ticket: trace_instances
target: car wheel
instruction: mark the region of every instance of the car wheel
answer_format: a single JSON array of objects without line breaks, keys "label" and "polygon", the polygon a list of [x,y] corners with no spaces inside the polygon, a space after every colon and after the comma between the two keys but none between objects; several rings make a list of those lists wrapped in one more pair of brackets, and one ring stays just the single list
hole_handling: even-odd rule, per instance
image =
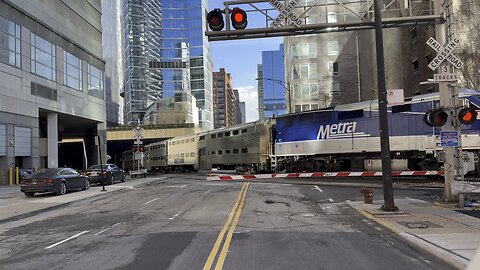
[{"label": "car wheel", "polygon": [[25,192],[25,196],[29,197],[33,197],[35,193],[36,192]]},{"label": "car wheel", "polygon": [[56,195],[62,195],[66,194],[67,188],[66,183],[62,181],[60,185],[59,189],[56,193]]},{"label": "car wheel", "polygon": [[83,189],[84,190],[88,190],[90,187],[90,182],[87,178],[85,181],[85,185]]}]

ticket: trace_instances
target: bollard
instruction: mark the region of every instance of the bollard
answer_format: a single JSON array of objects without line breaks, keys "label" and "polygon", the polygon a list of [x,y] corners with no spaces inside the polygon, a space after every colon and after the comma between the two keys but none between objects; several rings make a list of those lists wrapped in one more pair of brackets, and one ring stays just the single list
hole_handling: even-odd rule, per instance
[{"label": "bollard", "polygon": [[19,185],[20,183],[20,176],[19,178],[20,174],[19,171],[19,167],[16,167],[16,185]]},{"label": "bollard", "polygon": [[361,192],[364,196],[364,203],[367,204],[372,204],[373,202],[373,196],[372,189],[370,188],[363,188],[362,187]]},{"label": "bollard", "polygon": [[9,184],[10,186],[13,185],[13,169],[11,166],[9,169]]}]

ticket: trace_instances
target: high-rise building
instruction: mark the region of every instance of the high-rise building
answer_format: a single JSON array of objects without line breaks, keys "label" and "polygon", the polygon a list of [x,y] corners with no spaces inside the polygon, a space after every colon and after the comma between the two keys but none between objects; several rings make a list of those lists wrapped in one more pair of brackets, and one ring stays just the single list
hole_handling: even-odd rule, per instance
[{"label": "high-rise building", "polygon": [[240,106],[240,102],[239,91],[236,89],[234,89],[235,103],[234,102],[235,106],[236,122],[236,124],[238,124],[242,123],[242,114]]},{"label": "high-rise building", "polygon": [[257,82],[258,100],[258,104],[259,120],[263,120],[265,119],[264,102],[264,95],[263,76],[263,69],[262,64],[258,64],[257,67]]},{"label": "high-rise building", "polygon": [[[204,17],[207,7],[207,0],[187,0],[183,1],[173,0],[123,0],[124,5],[125,51],[125,119],[127,124],[135,122],[139,119],[149,122],[172,123],[197,122],[205,130],[213,129],[212,104],[212,63],[209,44],[204,36],[205,28]],[[170,108],[175,108],[175,113],[169,115]],[[173,117],[156,117],[160,114]]]},{"label": "high-rise building", "polygon": [[236,114],[235,100],[235,95],[233,89],[232,83],[232,79],[230,73],[227,73],[224,68],[220,68],[219,72],[213,72],[213,83],[214,125],[215,128],[219,128],[231,126],[236,124],[237,115]]},{"label": "high-rise building", "polygon": [[[294,36],[285,38],[287,79],[290,83],[292,103],[291,108],[292,112],[298,112],[316,109],[342,103],[347,103],[359,101],[360,97],[359,56],[358,35],[362,32],[353,31],[349,32],[339,32]],[[298,5],[299,9],[309,10],[306,14],[304,21],[305,24],[348,22],[355,16],[349,9],[360,8],[361,4],[346,9],[342,5],[318,3],[314,0],[301,0]]]},{"label": "high-rise building", "polygon": [[115,126],[123,123],[123,99],[120,95],[123,91],[123,78],[124,72],[123,67],[124,61],[123,36],[121,24],[122,24],[122,11],[121,0],[102,0],[102,23],[103,55],[106,63],[105,68],[105,86],[107,113],[107,126]]},{"label": "high-rise building", "polygon": [[286,94],[287,92],[285,78],[284,51],[284,45],[280,43],[279,50],[267,51],[262,51],[262,69],[263,95],[264,117],[271,118],[271,117],[284,114],[286,110]]},{"label": "high-rise building", "polygon": [[246,123],[246,107],[245,107],[246,105],[244,101],[241,101],[240,104],[241,118],[241,122],[240,122],[241,124]]},{"label": "high-rise building", "polygon": [[[81,0],[75,1],[45,0],[41,1],[0,1],[0,174],[0,183],[5,183],[8,169],[16,167],[33,168],[68,166],[80,169],[97,162],[99,156],[94,137],[99,136],[102,155],[105,156],[106,120],[104,77],[105,64],[102,53],[101,0]],[[62,152],[59,141],[66,143],[66,139],[75,139],[84,153],[77,155]]]}]

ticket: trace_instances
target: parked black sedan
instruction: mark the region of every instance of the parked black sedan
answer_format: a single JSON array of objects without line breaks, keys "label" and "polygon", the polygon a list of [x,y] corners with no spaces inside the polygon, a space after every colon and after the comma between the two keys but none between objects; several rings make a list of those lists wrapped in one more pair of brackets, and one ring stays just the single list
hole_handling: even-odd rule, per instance
[{"label": "parked black sedan", "polygon": [[42,192],[53,192],[57,195],[64,195],[67,191],[74,190],[87,190],[90,186],[90,182],[87,176],[82,175],[75,170],[70,168],[49,168],[47,169],[42,169],[21,180],[21,192],[24,192],[27,197],[32,197],[35,193]]},{"label": "parked black sedan", "polygon": [[[104,165],[103,166],[103,179],[105,182],[105,184],[113,184],[117,181],[125,182],[126,178],[126,176],[125,172],[116,165],[114,164],[106,164]],[[102,184],[101,169],[100,165],[97,164],[89,167],[86,173],[92,183],[97,183]]]}]

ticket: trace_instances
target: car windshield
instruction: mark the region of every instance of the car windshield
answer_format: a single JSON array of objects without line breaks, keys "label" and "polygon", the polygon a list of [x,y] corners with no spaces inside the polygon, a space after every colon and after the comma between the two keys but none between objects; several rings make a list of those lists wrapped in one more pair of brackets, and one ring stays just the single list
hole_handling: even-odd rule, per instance
[{"label": "car windshield", "polygon": [[[100,165],[96,164],[98,165],[93,165],[88,168],[88,170],[98,170],[100,169]],[[103,169],[105,170],[108,169],[108,165],[103,165]]]},{"label": "car windshield", "polygon": [[55,168],[53,169],[42,169],[32,174],[31,177],[34,178],[50,177],[56,175],[59,171],[61,169]]}]

